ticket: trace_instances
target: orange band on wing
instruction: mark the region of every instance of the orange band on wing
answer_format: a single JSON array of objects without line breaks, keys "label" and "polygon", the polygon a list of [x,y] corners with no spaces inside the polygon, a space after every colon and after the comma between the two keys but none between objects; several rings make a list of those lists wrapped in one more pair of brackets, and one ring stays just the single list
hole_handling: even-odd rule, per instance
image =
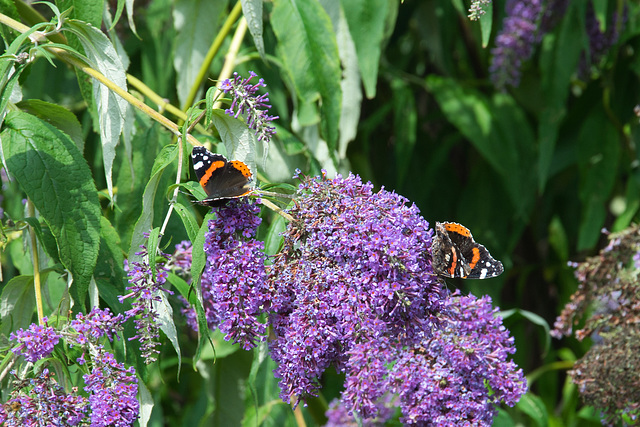
[{"label": "orange band on wing", "polygon": [[469,265],[473,270],[480,259],[480,251],[478,247],[474,247],[472,248],[473,256],[471,260],[470,259]]},{"label": "orange band on wing", "polygon": [[458,262],[457,261],[457,256],[456,251],[454,247],[451,247],[452,259],[451,265],[448,271],[448,272],[452,278],[453,277],[455,276],[455,270],[457,266]]},{"label": "orange band on wing", "polygon": [[225,162],[223,161],[217,161],[213,162],[199,181],[204,188],[211,177],[214,171],[215,171],[225,166]]},{"label": "orange band on wing", "polygon": [[252,174],[250,170],[244,162],[236,160],[230,162],[233,167],[241,172],[246,178],[251,178]]},{"label": "orange band on wing", "polygon": [[446,223],[445,226],[446,230],[449,231],[454,232],[460,235],[467,237],[471,236],[469,229],[459,224],[455,223]]}]

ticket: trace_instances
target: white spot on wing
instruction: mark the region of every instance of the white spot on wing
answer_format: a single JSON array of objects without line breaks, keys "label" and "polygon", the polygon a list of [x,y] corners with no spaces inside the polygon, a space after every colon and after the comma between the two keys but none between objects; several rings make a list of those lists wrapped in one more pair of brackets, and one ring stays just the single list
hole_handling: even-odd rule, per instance
[{"label": "white spot on wing", "polygon": [[204,163],[202,161],[198,161],[198,162],[194,164],[194,170],[198,170],[202,168],[203,166],[204,168]]}]

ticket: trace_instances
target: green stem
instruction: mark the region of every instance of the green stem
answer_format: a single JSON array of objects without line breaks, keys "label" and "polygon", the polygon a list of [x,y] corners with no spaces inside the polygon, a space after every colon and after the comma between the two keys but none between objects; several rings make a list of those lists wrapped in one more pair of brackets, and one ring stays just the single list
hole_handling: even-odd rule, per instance
[{"label": "green stem", "polygon": [[[39,265],[38,244],[36,234],[32,227],[29,225],[29,231],[31,239],[32,256],[33,266],[34,289],[35,295],[38,320],[39,325],[44,325],[43,316],[44,318],[43,310],[41,280]],[[36,217],[35,208],[32,202],[28,199],[27,204],[27,209],[30,217]]]},{"label": "green stem", "polygon": [[193,103],[197,94],[198,90],[206,79],[208,74],[210,65],[221,46],[224,40],[231,30],[231,28],[241,14],[242,10],[241,2],[239,0],[230,13],[222,27],[218,33],[204,59],[194,83],[191,88],[183,106],[183,111],[186,111]]}]

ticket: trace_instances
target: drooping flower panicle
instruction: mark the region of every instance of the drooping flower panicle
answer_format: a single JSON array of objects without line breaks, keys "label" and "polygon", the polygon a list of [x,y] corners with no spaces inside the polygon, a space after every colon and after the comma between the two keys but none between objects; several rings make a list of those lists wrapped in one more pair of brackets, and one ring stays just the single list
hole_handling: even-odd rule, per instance
[{"label": "drooping flower panicle", "polygon": [[276,131],[274,127],[269,125],[270,122],[280,117],[276,116],[270,116],[267,111],[272,107],[269,103],[269,96],[268,92],[261,95],[256,94],[260,87],[266,87],[264,79],[260,78],[255,84],[250,81],[258,75],[250,70],[250,78],[244,79],[235,71],[233,79],[227,79],[221,84],[220,89],[232,96],[232,104],[226,111],[227,114],[236,118],[240,115],[246,116],[247,125],[254,130],[259,141],[269,142]]},{"label": "drooping flower panicle", "polygon": [[[155,274],[149,263],[149,255],[144,245],[141,245],[142,251],[135,254],[140,256],[140,261],[135,261],[126,265],[130,286],[126,288],[129,293],[123,296],[119,296],[119,301],[122,302],[127,299],[132,299],[132,308],[125,313],[125,319],[134,318],[137,335],[128,339],[139,339],[141,354],[147,364],[153,363],[157,358],[159,351],[156,347],[160,345],[158,341],[160,326],[159,314],[154,306],[162,301],[161,291],[171,295],[173,292],[163,286],[166,281],[168,274],[163,262],[157,262],[155,266]],[[162,254],[166,260],[167,255]]]},{"label": "drooping flower panicle", "polygon": [[542,0],[507,0],[507,16],[504,20],[501,32],[497,35],[495,43],[496,47],[492,50],[492,62],[490,68],[491,78],[496,88],[503,89],[507,86],[519,86],[522,63],[532,55],[534,47],[541,37],[539,26],[543,11]]},{"label": "drooping flower panicle", "polygon": [[209,327],[218,327],[225,335],[225,339],[241,344],[245,349],[250,349],[263,339],[266,326],[258,318],[266,307],[269,297],[266,281],[264,243],[255,239],[255,234],[261,220],[257,215],[260,210],[258,205],[248,200],[232,200],[225,207],[216,208],[217,218],[209,222],[209,230],[205,236],[205,251],[207,258],[207,263],[201,278],[203,299]]}]

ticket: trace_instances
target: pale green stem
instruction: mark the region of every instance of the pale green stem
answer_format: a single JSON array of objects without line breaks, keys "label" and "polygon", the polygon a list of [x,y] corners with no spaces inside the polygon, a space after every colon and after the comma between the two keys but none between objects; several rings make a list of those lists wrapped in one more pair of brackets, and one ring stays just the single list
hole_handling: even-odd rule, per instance
[{"label": "pale green stem", "polygon": [[241,1],[238,1],[230,13],[222,27],[218,33],[204,59],[197,76],[192,86],[183,106],[183,110],[186,111],[193,104],[198,91],[206,79],[208,75],[210,65],[221,47],[224,40],[231,30],[231,28],[241,14],[242,10]]}]

